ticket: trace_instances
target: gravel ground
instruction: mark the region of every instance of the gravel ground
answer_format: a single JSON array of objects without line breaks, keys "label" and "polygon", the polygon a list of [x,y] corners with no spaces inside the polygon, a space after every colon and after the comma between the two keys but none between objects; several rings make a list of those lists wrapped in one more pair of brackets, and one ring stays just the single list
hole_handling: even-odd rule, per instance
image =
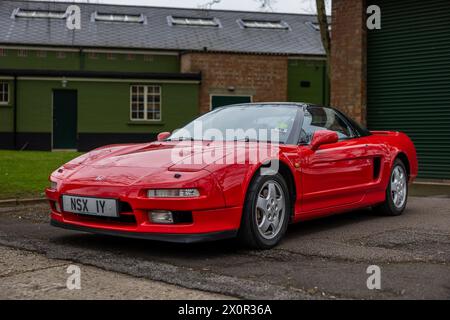
[{"label": "gravel ground", "polygon": [[181,287],[131,276],[94,267],[83,265],[74,265],[80,269],[80,288],[69,290],[67,284],[69,276],[73,274],[69,267],[73,266],[72,262],[58,259],[50,259],[40,254],[0,246],[0,299],[61,299],[78,300],[85,299],[94,300],[98,299],[107,300],[120,300],[124,299],[139,300],[143,299],[164,300],[180,299],[193,300],[216,299],[230,299],[225,296]]}]

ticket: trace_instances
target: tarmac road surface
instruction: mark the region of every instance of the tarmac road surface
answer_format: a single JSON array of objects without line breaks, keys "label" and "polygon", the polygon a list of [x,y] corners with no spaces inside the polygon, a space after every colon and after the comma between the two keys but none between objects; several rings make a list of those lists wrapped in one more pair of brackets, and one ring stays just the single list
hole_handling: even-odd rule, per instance
[{"label": "tarmac road surface", "polygon": [[[450,199],[443,197],[410,197],[407,211],[400,217],[381,217],[367,209],[290,226],[285,239],[279,247],[266,251],[251,251],[240,248],[232,241],[185,245],[94,235],[50,227],[46,205],[22,206],[11,208],[0,208],[0,243],[3,268],[18,268],[10,256],[18,255],[25,261],[22,265],[32,264],[33,259],[44,259],[49,265],[62,268],[70,263],[80,265],[82,270],[108,273],[104,277],[115,275],[120,283],[130,283],[139,279],[149,282],[139,285],[139,290],[130,295],[119,293],[127,290],[125,284],[107,288],[100,282],[85,281],[82,285],[86,298],[106,297],[121,298],[158,298],[150,287],[167,286],[161,293],[160,299],[187,297],[199,298],[307,299],[450,299]],[[34,298],[33,286],[25,287],[21,292],[15,291],[15,280],[0,270],[0,280],[8,285],[0,285],[0,291],[3,297]],[[381,290],[369,290],[366,283],[369,276],[366,272],[369,265],[378,265],[381,271]],[[61,283],[61,274],[57,272],[45,272],[48,283]],[[71,298],[66,293],[49,297]],[[26,255],[37,255],[25,259]]]}]

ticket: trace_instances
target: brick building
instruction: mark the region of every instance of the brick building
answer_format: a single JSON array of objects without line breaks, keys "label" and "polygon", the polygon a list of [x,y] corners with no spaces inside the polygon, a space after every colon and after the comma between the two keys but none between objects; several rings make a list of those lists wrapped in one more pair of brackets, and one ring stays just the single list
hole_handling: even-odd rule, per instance
[{"label": "brick building", "polygon": [[[419,161],[419,178],[445,180],[450,180],[450,0],[413,0],[409,1],[387,0],[333,0],[332,7],[333,29],[332,33],[331,82],[331,104],[340,108],[373,130],[396,130],[405,132],[412,138],[417,148]],[[381,30],[366,30],[366,10],[369,5],[378,5],[381,10]]]},{"label": "brick building", "polygon": [[0,109],[0,148],[39,150],[70,149],[88,150],[98,146],[111,143],[148,141],[154,139],[158,132],[174,130],[200,114],[219,106],[240,102],[299,101],[323,104],[328,102],[328,87],[323,49],[315,16],[306,15],[126,6],[75,3],[81,8],[81,30],[69,30],[66,26],[68,2],[0,1]]}]

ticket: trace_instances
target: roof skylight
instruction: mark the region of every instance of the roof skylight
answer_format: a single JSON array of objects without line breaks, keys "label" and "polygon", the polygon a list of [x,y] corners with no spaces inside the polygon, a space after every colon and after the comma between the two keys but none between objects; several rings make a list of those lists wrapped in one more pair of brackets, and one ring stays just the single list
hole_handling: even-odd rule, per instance
[{"label": "roof skylight", "polygon": [[218,27],[220,26],[220,23],[218,19],[214,18],[208,18],[186,17],[176,17],[170,16],[169,19],[169,24],[173,25],[194,26]]},{"label": "roof skylight", "polygon": [[274,21],[254,20],[250,20],[244,19],[246,20],[240,20],[241,25],[245,28],[251,28],[272,29],[289,29],[289,25],[286,22],[282,21]]},{"label": "roof skylight", "polygon": [[115,22],[134,23],[145,23],[145,16],[142,14],[123,14],[107,13],[103,13],[95,12],[93,15],[93,20],[95,21],[110,22]]},{"label": "roof skylight", "polygon": [[[307,22],[305,23],[314,29],[314,30],[319,31],[320,31],[320,27],[319,23],[315,22]],[[330,23],[328,27],[329,31],[331,31],[331,25]]]},{"label": "roof skylight", "polygon": [[59,19],[63,19],[66,17],[66,13],[61,11],[51,11],[35,10],[31,10],[18,8],[13,11],[12,17],[13,15],[14,19],[15,17],[22,18],[42,18]]}]

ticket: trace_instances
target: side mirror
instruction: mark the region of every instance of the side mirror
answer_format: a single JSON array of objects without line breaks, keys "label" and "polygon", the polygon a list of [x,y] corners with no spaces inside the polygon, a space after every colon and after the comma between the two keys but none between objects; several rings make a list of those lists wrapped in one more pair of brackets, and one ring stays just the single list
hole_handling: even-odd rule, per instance
[{"label": "side mirror", "polygon": [[336,132],[328,130],[319,130],[315,132],[314,131],[313,137],[311,143],[311,150],[316,151],[321,145],[330,144],[338,142],[338,136]]},{"label": "side mirror", "polygon": [[170,132],[161,132],[163,133],[159,133],[157,137],[157,141],[163,141],[167,139],[171,134]]}]

